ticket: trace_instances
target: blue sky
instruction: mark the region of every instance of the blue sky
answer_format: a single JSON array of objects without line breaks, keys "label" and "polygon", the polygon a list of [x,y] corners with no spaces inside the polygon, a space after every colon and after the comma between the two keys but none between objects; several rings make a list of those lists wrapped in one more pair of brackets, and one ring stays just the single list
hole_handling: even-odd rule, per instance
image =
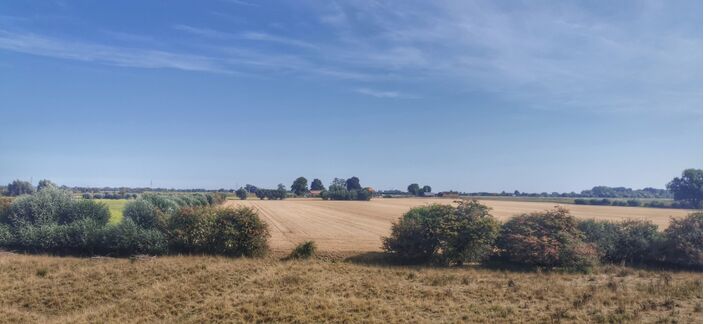
[{"label": "blue sky", "polygon": [[289,186],[295,177],[320,178],[327,185],[333,177],[359,176],[362,184],[382,189],[404,188],[411,182],[431,185],[435,190],[490,191],[577,191],[599,185],[661,188],[686,167],[702,167],[702,10],[700,1],[269,1],[238,0],[188,1],[134,1],[2,1],[0,12],[0,181],[48,178],[65,185],[138,186],[228,188],[249,183],[272,188],[281,182]]}]

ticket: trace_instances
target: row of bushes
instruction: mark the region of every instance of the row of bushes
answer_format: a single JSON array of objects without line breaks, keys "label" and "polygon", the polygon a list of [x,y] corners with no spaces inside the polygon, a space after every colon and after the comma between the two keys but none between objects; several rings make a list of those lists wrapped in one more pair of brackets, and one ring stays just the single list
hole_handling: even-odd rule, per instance
[{"label": "row of bushes", "polygon": [[638,207],[639,206],[655,208],[691,208],[691,206],[685,202],[679,202],[675,201],[670,203],[666,203],[662,201],[654,200],[643,203],[639,200],[635,199],[621,200],[613,200],[605,198],[601,199],[587,199],[579,198],[574,200],[574,204],[583,205],[624,206]]},{"label": "row of bushes", "polygon": [[579,198],[574,200],[574,203],[580,205],[601,205],[624,206],[630,206],[634,207],[641,206],[641,201],[634,199],[630,199],[625,201],[623,200],[612,200],[604,198],[602,199],[583,199]]},{"label": "row of bushes", "polygon": [[114,193],[106,192],[104,193],[84,193],[82,194],[82,198],[87,199],[136,199],[139,195],[135,193]]},{"label": "row of bushes", "polygon": [[637,264],[648,263],[664,263],[686,267],[702,267],[702,213],[695,213],[682,220],[672,220],[670,227],[663,233],[657,231],[657,226],[647,221],[628,221],[617,223],[590,220],[580,222],[565,209],[558,207],[552,210],[515,216],[502,225],[490,215],[489,208],[475,201],[463,201],[456,207],[444,205],[433,205],[414,208],[403,216],[398,223],[393,224],[391,236],[384,239],[384,249],[393,256],[405,262],[421,263],[430,262],[445,264],[460,264],[467,262],[498,261],[529,266],[584,269],[601,262]]},{"label": "row of bushes", "polygon": [[216,193],[198,194],[144,194],[138,199],[127,203],[123,212],[124,220],[116,225],[107,224],[110,216],[107,205],[90,200],[72,199],[71,192],[51,188],[40,191],[33,195],[22,196],[7,204],[4,199],[0,205],[0,248],[12,249],[34,253],[47,253],[81,255],[109,255],[162,254],[171,252],[208,253],[230,255],[257,255],[266,251],[267,228],[260,220],[254,210],[246,208],[228,209],[212,207],[225,201],[225,195]]},{"label": "row of bushes", "polygon": [[[287,191],[283,189],[257,189],[255,192],[256,197],[262,200],[266,198],[266,199],[273,200],[281,200],[285,199],[287,195]],[[247,197],[243,198],[240,196],[241,199],[247,199],[245,198]]]},{"label": "row of bushes", "polygon": [[324,200],[349,200],[368,201],[372,198],[373,194],[371,190],[364,188],[363,189],[353,190],[342,190],[344,189],[336,190],[325,190],[320,193],[321,198]]}]

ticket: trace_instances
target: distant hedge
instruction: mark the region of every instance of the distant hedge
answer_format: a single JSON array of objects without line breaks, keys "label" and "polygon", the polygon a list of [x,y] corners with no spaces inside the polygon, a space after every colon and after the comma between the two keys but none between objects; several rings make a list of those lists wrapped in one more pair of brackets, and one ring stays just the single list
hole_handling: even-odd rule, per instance
[{"label": "distant hedge", "polygon": [[344,189],[336,190],[328,190],[322,191],[320,195],[323,200],[349,200],[368,201],[372,198],[373,194],[369,189],[363,188],[364,189],[348,190]]}]

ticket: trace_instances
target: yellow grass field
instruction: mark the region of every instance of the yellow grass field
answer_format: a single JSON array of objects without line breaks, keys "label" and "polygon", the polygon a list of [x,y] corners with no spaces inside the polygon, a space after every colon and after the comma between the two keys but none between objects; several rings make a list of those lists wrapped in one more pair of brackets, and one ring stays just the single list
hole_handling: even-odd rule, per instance
[{"label": "yellow grass field", "polygon": [[597,269],[591,274],[498,271],[473,267],[439,268],[366,265],[340,260],[281,261],[273,257],[258,259],[186,256],[128,259],[28,256],[0,253],[0,322],[55,323],[123,323],[304,322],[438,323],[481,322],[508,323],[518,322],[665,323],[702,323],[702,273],[651,271],[610,266]]},{"label": "yellow grass field", "polygon": [[[306,240],[314,240],[321,251],[380,251],[382,237],[389,234],[391,224],[412,207],[435,203],[453,203],[452,199],[424,198],[380,199],[368,201],[325,201],[318,199],[289,199],[281,201],[257,200],[230,200],[225,203],[229,206],[245,205],[257,209],[262,217],[269,225],[272,236],[269,242],[273,251],[289,251],[297,244]],[[590,219],[619,221],[627,219],[643,219],[651,221],[663,229],[668,225],[671,217],[682,217],[692,211],[677,209],[669,209],[634,207],[593,206],[565,204],[574,216],[583,219]],[[482,200],[481,202],[492,208],[492,215],[503,221],[517,214],[549,209],[560,204],[554,203],[512,201]]]}]

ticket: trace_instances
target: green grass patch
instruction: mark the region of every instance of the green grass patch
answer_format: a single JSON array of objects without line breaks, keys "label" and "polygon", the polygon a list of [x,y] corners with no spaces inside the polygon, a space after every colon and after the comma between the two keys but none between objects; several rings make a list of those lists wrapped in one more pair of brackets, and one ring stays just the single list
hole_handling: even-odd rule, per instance
[{"label": "green grass patch", "polygon": [[127,199],[96,199],[97,202],[105,203],[108,207],[111,215],[109,223],[112,224],[116,224],[122,221],[123,217],[123,209],[125,205],[128,201]]}]

